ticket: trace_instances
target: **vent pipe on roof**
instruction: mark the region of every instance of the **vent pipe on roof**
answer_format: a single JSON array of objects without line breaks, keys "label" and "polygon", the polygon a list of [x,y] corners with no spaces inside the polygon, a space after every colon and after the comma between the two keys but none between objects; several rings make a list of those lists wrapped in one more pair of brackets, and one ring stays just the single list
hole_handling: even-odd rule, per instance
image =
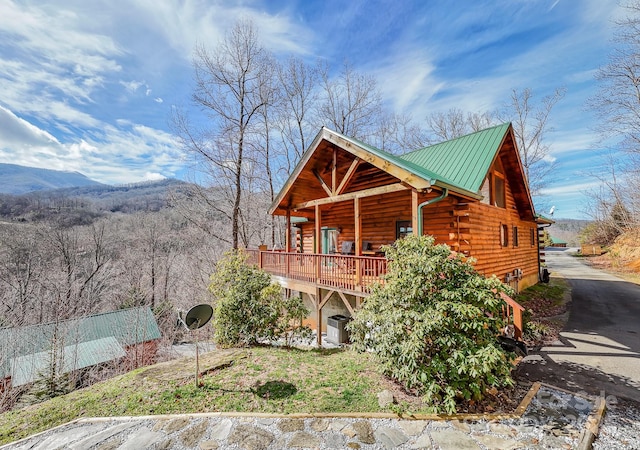
[{"label": "vent pipe on roof", "polygon": [[442,194],[439,196],[430,200],[428,200],[418,205],[418,236],[422,236],[423,232],[423,207],[436,203],[446,198],[449,192],[448,188],[444,188]]}]

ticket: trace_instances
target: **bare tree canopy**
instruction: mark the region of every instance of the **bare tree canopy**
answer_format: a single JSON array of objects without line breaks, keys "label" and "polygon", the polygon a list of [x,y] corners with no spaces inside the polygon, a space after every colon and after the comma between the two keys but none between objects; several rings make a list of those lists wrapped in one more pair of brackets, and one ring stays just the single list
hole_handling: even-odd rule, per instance
[{"label": "bare tree canopy", "polygon": [[532,195],[539,195],[541,190],[548,182],[555,165],[550,153],[550,148],[545,139],[546,133],[550,131],[548,120],[553,108],[563,97],[565,93],[565,89],[556,89],[553,94],[545,97],[536,103],[531,89],[526,88],[521,91],[513,89],[510,100],[499,114],[500,120],[504,122],[511,121],[519,150],[522,163]]},{"label": "bare tree canopy", "polygon": [[482,130],[496,124],[494,116],[491,112],[466,112],[456,108],[452,108],[445,112],[437,112],[432,114],[427,117],[427,124],[431,137],[432,143],[447,141],[467,134]]},{"label": "bare tree canopy", "polygon": [[602,121],[598,131],[606,138],[613,137],[620,141],[622,148],[633,153],[640,154],[640,92],[640,1],[636,0],[626,5],[628,15],[617,22],[617,31],[614,43],[615,47],[610,55],[608,64],[600,68],[596,75],[596,79],[600,84],[599,92],[590,100],[589,104],[599,115]]},{"label": "bare tree canopy", "polygon": [[625,5],[627,16],[616,22],[617,28],[613,48],[607,64],[599,69],[596,76],[599,86],[599,92],[589,100],[589,105],[599,116],[601,120],[598,129],[604,142],[612,146],[603,158],[603,163],[597,172],[590,175],[598,181],[598,188],[591,192],[588,212],[595,221],[589,231],[591,235],[588,239],[602,243],[611,243],[620,234],[637,227],[640,220],[640,197],[637,192],[640,187],[640,97],[640,1],[635,0]]},{"label": "bare tree canopy", "polygon": [[320,65],[309,66],[299,59],[291,57],[282,65],[278,65],[278,79],[282,91],[281,95],[282,99],[278,125],[282,138],[282,144],[286,150],[285,154],[286,160],[286,168],[287,174],[291,171],[306,149],[309,141],[317,131],[318,126],[311,124],[311,117],[314,113],[314,109],[319,95],[318,91],[320,79]]},{"label": "bare tree canopy", "polygon": [[383,150],[395,154],[400,154],[419,149],[428,146],[431,142],[425,130],[415,123],[410,115],[406,114],[383,113],[377,130],[373,139],[376,146]]},{"label": "bare tree canopy", "polygon": [[183,115],[176,113],[173,120],[174,128],[185,151],[206,167],[211,181],[224,186],[222,198],[228,203],[221,206],[217,201],[206,201],[217,211],[229,217],[231,224],[231,246],[238,249],[241,224],[241,205],[243,193],[244,177],[249,170],[247,150],[251,129],[265,103],[264,83],[269,79],[267,75],[272,69],[269,65],[269,55],[259,42],[256,31],[251,21],[242,21],[237,23],[212,53],[201,45],[196,48],[194,60],[195,88],[193,100],[210,120],[205,129],[198,128]]},{"label": "bare tree canopy", "polygon": [[319,114],[320,122],[332,129],[350,137],[365,140],[374,134],[380,119],[382,108],[381,96],[377,88],[375,79],[371,76],[357,73],[349,64],[345,63],[341,72],[336,78],[330,78],[328,70],[323,70],[322,77],[324,92],[324,99],[320,105]]}]

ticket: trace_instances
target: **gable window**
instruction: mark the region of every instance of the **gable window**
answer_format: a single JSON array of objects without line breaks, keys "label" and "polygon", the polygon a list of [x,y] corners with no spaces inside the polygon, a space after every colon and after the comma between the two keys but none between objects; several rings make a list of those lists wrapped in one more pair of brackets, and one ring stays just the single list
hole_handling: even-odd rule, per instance
[{"label": "gable window", "polygon": [[396,240],[399,239],[404,238],[404,237],[413,233],[412,225],[411,221],[397,221],[396,224]]},{"label": "gable window", "polygon": [[480,193],[483,197],[481,201],[483,203],[492,205],[497,207],[506,208],[505,191],[505,178],[500,172],[491,172],[485,180],[480,190]]},{"label": "gable window", "polygon": [[508,243],[509,241],[508,236],[509,230],[507,225],[504,224],[500,226],[500,238],[501,246],[504,247],[508,247]]},{"label": "gable window", "polygon": [[491,175],[489,175],[485,180],[481,188],[480,193],[483,197],[481,201],[483,203],[487,204],[491,204],[491,185],[490,181]]},{"label": "gable window", "polygon": [[494,172],[492,179],[493,180],[492,187],[492,200],[491,202],[493,206],[504,208],[506,207],[505,192],[505,179],[500,175]]},{"label": "gable window", "polygon": [[518,228],[517,226],[513,226],[512,230],[513,234],[513,246],[518,248],[519,244],[518,232]]}]

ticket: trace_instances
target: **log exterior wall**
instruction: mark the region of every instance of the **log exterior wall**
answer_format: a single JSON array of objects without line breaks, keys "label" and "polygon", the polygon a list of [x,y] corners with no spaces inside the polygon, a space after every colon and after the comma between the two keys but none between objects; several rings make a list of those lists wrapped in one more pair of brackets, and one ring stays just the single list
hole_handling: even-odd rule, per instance
[{"label": "log exterior wall", "polygon": [[[436,237],[436,242],[447,244],[454,250],[476,259],[475,268],[486,276],[497,275],[503,282],[507,273],[513,274],[515,269],[521,269],[522,279],[510,281],[515,289],[523,289],[538,282],[538,242],[535,222],[520,218],[511,189],[506,185],[506,208],[493,206],[474,200],[465,199],[452,195],[438,202],[423,208],[423,233]],[[396,240],[396,221],[412,221],[411,190],[361,199],[361,233],[363,242],[369,242],[374,250],[378,250],[381,245],[390,244]],[[343,241],[355,241],[354,202],[348,201],[321,208],[321,227],[340,228],[338,249]],[[303,252],[311,254],[314,250],[315,223],[310,222],[300,225],[303,238]],[[440,191],[427,194],[420,194],[417,199],[421,202],[440,196]],[[501,246],[501,228],[504,224],[507,230],[508,246]],[[517,247],[513,234],[517,230]]]}]

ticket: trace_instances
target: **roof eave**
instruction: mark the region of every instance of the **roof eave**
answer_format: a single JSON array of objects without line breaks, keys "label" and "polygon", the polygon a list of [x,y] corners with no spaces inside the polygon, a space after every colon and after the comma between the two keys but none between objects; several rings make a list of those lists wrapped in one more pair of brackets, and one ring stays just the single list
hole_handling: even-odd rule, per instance
[{"label": "roof eave", "polygon": [[435,180],[433,184],[434,186],[447,189],[451,192],[465,197],[473,199],[478,201],[483,199],[483,195],[469,191],[458,186],[453,185],[439,180]]}]

